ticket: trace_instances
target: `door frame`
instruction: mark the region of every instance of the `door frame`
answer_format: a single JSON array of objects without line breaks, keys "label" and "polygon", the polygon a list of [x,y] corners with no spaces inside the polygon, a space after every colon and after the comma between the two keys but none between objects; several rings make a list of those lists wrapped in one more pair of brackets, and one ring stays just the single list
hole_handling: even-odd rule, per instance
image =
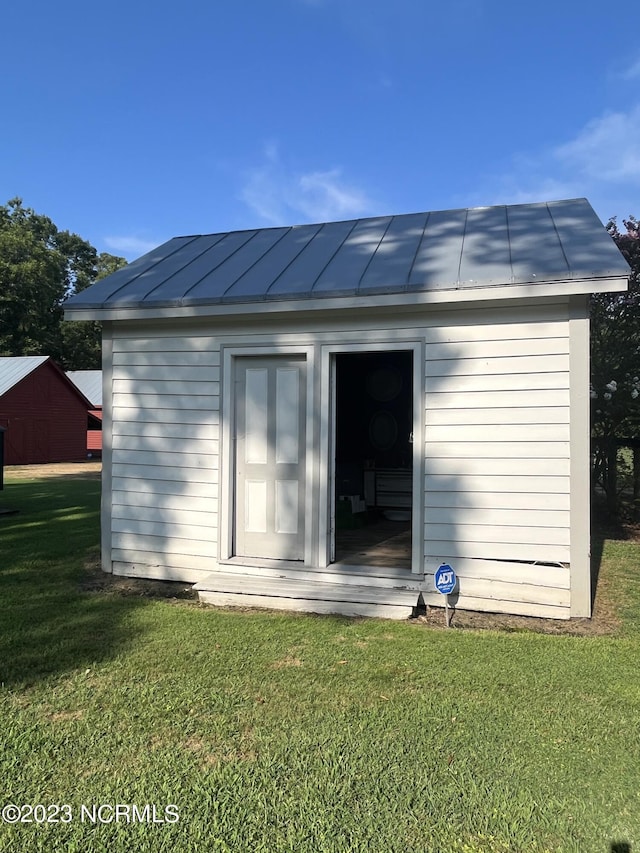
[{"label": "door frame", "polygon": [[319,489],[319,541],[318,564],[320,568],[325,568],[332,564],[335,550],[335,494],[336,406],[336,356],[342,354],[372,352],[408,351],[412,353],[413,377],[412,399],[413,405],[412,505],[412,545],[411,574],[423,574],[424,550],[423,546],[424,490],[424,427],[425,417],[423,401],[424,377],[424,343],[420,341],[392,340],[364,343],[322,345],[320,360],[321,390],[320,425],[320,458],[326,460],[326,464],[320,466]]},{"label": "door frame", "polygon": [[[273,346],[221,346],[222,376],[220,423],[219,467],[220,471],[218,527],[219,534],[218,555],[219,562],[233,562],[249,565],[259,563],[280,565],[285,563],[294,566],[309,565],[312,561],[312,535],[313,461],[314,424],[313,417],[313,385],[314,363],[312,346],[279,345]],[[235,365],[235,358],[260,357],[296,356],[305,360],[306,368],[306,405],[305,480],[304,511],[306,520],[304,534],[304,560],[295,562],[267,559],[263,560],[247,557],[235,557],[234,552],[235,474],[235,401],[233,397]]]}]

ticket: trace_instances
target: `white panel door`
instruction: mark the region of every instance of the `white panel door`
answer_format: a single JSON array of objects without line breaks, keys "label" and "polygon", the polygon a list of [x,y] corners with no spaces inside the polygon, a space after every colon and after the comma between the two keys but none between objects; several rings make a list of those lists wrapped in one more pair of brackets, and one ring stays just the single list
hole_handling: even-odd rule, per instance
[{"label": "white panel door", "polygon": [[299,560],[304,559],[305,416],[306,406],[304,358],[276,357],[238,357],[235,361],[235,468],[234,555],[272,559]]}]

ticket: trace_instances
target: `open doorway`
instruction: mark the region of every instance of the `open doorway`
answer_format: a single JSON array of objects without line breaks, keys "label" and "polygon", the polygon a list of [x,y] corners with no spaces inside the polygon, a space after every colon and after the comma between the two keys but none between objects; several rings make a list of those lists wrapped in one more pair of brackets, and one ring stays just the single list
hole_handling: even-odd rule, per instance
[{"label": "open doorway", "polygon": [[353,565],[411,569],[412,544],[411,539],[413,504],[413,352],[396,350],[337,354],[335,358],[335,496],[334,553],[336,562]]}]

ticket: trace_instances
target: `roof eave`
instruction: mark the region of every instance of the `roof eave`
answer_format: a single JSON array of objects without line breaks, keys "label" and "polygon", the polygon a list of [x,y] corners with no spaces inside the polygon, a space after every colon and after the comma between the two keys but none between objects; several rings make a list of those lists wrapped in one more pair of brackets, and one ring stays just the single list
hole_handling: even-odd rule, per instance
[{"label": "roof eave", "polygon": [[91,320],[108,321],[209,316],[228,316],[261,313],[284,313],[299,311],[337,310],[362,307],[365,299],[367,308],[388,308],[396,306],[457,304],[493,300],[508,300],[625,291],[628,287],[628,275],[542,282],[484,284],[456,286],[435,290],[413,290],[401,292],[334,296],[308,298],[266,299],[229,302],[209,302],[185,304],[184,302],[156,303],[141,302],[115,305],[99,304],[65,308],[65,320]]}]

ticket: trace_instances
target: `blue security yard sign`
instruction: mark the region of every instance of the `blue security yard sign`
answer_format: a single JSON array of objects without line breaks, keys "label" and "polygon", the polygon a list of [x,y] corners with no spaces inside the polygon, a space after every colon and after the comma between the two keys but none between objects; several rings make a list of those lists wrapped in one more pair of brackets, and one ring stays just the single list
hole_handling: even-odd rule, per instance
[{"label": "blue security yard sign", "polygon": [[455,572],[451,566],[443,563],[435,572],[434,581],[436,589],[444,595],[450,594],[456,586],[457,580]]}]

